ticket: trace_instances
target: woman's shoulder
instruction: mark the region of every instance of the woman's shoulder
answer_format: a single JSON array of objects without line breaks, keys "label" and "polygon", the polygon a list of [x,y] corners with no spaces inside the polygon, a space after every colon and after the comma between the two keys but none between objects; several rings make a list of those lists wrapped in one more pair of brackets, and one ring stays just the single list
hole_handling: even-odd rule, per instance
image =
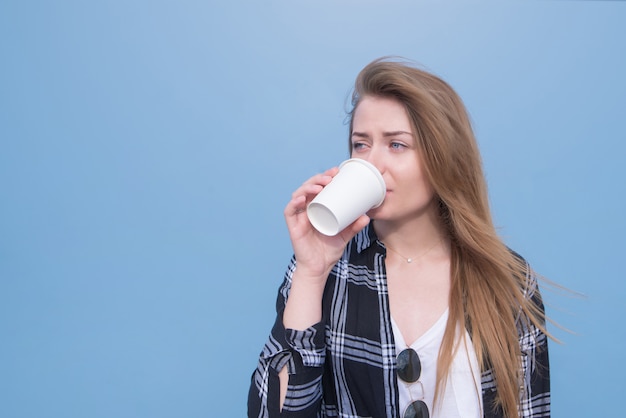
[{"label": "woman's shoulder", "polygon": [[519,253],[509,247],[506,247],[513,258],[514,262],[513,268],[518,279],[519,284],[527,298],[532,298],[535,292],[538,292],[538,284],[537,275],[533,270],[528,261]]}]

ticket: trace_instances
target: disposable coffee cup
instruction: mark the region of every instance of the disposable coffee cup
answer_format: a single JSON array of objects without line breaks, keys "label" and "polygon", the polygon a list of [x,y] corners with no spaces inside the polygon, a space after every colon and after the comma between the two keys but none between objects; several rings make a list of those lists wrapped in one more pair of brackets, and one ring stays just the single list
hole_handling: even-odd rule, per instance
[{"label": "disposable coffee cup", "polygon": [[382,176],[375,166],[365,160],[353,158],[345,161],[339,166],[339,171],[332,180],[307,206],[307,215],[313,227],[323,234],[329,236],[334,236],[371,209],[378,207],[383,203],[386,193],[386,186]]}]

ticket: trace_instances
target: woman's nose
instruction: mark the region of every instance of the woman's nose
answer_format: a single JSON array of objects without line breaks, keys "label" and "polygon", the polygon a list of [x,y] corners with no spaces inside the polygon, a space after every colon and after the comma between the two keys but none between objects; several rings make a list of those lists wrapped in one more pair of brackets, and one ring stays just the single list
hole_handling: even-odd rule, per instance
[{"label": "woman's nose", "polygon": [[370,151],[365,159],[377,168],[381,173],[385,172],[386,167],[384,154],[379,147],[373,147]]}]

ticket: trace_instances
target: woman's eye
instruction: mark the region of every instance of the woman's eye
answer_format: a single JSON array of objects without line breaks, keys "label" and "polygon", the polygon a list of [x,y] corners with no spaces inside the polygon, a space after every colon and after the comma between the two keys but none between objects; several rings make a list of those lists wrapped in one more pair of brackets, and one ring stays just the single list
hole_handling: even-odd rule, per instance
[{"label": "woman's eye", "polygon": [[364,143],[356,142],[352,144],[352,149],[355,150],[359,150],[364,148],[365,146],[365,144]]},{"label": "woman's eye", "polygon": [[399,150],[405,148],[405,145],[401,143],[396,142],[392,142],[390,145],[391,148],[395,150]]}]

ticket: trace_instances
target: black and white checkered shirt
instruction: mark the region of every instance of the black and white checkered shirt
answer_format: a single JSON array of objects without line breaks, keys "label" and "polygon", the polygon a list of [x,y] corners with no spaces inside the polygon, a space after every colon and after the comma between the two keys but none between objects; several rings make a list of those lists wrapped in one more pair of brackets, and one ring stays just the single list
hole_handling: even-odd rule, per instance
[{"label": "black and white checkered shirt", "polygon": [[[343,256],[333,269],[328,279],[323,299],[323,320],[306,330],[298,331],[284,328],[282,317],[297,262],[292,259],[277,298],[277,318],[252,378],[248,402],[248,417],[355,417],[392,418],[399,417],[395,348],[391,323],[385,268],[385,249],[370,225],[360,232],[347,246]],[[520,386],[520,417],[550,417],[550,388],[547,337],[538,329],[518,320],[519,338],[522,356],[523,381]],[[491,370],[485,370],[481,376],[484,416],[490,418],[503,417],[502,411],[493,409],[496,389]],[[290,376],[282,414],[279,410],[279,382],[278,373],[287,364]],[[543,308],[535,278],[529,278],[527,295]]]}]

